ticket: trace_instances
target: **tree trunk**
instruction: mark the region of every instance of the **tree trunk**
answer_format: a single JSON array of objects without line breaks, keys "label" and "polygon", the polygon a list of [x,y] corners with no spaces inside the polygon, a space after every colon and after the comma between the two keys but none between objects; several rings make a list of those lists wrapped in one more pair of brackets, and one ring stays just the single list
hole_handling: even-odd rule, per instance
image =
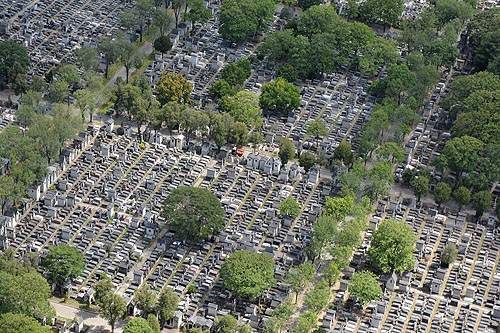
[{"label": "tree trunk", "polygon": [[107,79],[108,78],[108,74],[109,64],[110,63],[106,62],[105,73],[105,78]]},{"label": "tree trunk", "polygon": [[125,66],[126,70],[126,82],[128,85],[129,81],[129,69],[131,69],[127,66]]},{"label": "tree trunk", "polygon": [[297,290],[296,295],[296,300],[295,302],[297,305],[298,301],[298,297],[299,293]]}]

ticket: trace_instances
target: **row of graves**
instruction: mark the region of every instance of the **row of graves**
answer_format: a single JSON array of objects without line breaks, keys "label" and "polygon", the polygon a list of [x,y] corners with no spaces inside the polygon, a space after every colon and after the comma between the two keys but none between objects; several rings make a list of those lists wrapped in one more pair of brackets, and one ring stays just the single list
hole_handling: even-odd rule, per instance
[{"label": "row of graves", "polygon": [[34,75],[43,76],[49,69],[61,63],[75,63],[74,51],[81,46],[97,47],[96,40],[104,36],[110,36],[118,31],[117,25],[120,13],[133,7],[135,3],[116,0],[90,1],[78,0],[49,0],[32,1],[22,0],[1,0],[0,5],[0,40],[13,40],[22,44],[27,47],[32,63],[28,76]]}]

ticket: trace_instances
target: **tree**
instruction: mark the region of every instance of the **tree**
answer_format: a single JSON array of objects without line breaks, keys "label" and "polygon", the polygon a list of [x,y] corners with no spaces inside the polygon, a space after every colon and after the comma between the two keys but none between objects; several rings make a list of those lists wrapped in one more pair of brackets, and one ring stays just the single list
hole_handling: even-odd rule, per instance
[{"label": "tree", "polygon": [[198,22],[203,24],[207,22],[210,18],[212,16],[211,12],[205,5],[203,1],[204,0],[188,0],[187,3],[190,9],[190,11],[184,15],[184,20],[196,23]]},{"label": "tree", "polygon": [[67,98],[69,98],[70,91],[70,88],[67,82],[63,81],[55,81],[50,85],[47,98],[50,102],[57,103],[62,103]]},{"label": "tree", "polygon": [[461,211],[462,207],[465,205],[469,204],[471,197],[470,190],[464,186],[460,186],[453,192],[453,196],[455,200],[459,205],[459,211]]},{"label": "tree", "polygon": [[255,154],[256,149],[258,144],[262,143],[263,139],[264,139],[262,135],[258,132],[253,131],[249,136],[249,143],[252,143],[252,146]]},{"label": "tree", "polygon": [[149,314],[147,317],[147,321],[153,332],[154,333],[159,333],[161,332],[161,328],[158,320],[156,316],[152,314]]},{"label": "tree", "polygon": [[339,143],[339,145],[335,148],[334,153],[334,159],[337,160],[341,161],[346,165],[348,166],[352,164],[353,159],[353,155],[351,145],[345,141],[343,141]]},{"label": "tree", "polygon": [[391,97],[401,105],[405,100],[405,96],[408,96],[408,92],[416,83],[416,74],[410,71],[406,64],[396,65],[398,64],[392,64],[389,68],[386,76],[382,80],[374,81],[368,90],[370,94],[374,94],[378,97]]},{"label": "tree", "polygon": [[126,83],[130,82],[129,81],[129,77],[130,69],[135,68],[139,68],[142,64],[142,57],[140,53],[139,54],[139,49],[137,45],[129,40],[123,38],[118,41],[118,58],[125,68],[126,72]]},{"label": "tree", "polygon": [[157,313],[159,317],[162,328],[165,322],[169,320],[174,317],[174,313],[177,309],[179,300],[175,293],[170,288],[166,288],[160,296],[157,305]]},{"label": "tree", "polygon": [[442,155],[450,169],[456,172],[458,176],[461,176],[463,172],[470,172],[474,170],[478,164],[480,152],[483,150],[484,144],[478,139],[468,136],[463,136],[461,137],[456,137],[446,142]]},{"label": "tree", "polygon": [[353,250],[351,246],[334,246],[330,251],[330,253],[332,257],[332,261],[336,263],[338,265],[339,269],[343,269],[348,267],[349,266],[351,255],[352,257]]},{"label": "tree", "polygon": [[175,22],[175,28],[177,28],[179,23],[180,15],[183,5],[184,7],[187,3],[186,0],[170,0],[171,5],[174,12]]},{"label": "tree", "polygon": [[457,259],[458,251],[454,243],[448,243],[443,249],[441,252],[440,263],[441,267],[448,268],[450,264],[454,264],[452,263]]},{"label": "tree", "polygon": [[102,54],[105,64],[105,78],[108,78],[109,66],[116,62],[118,60],[120,52],[117,42],[109,38],[104,38],[106,39],[101,39],[98,43],[98,51]]},{"label": "tree", "polygon": [[236,144],[236,146],[240,146],[246,144],[248,140],[248,128],[246,124],[242,122],[236,121],[234,123],[229,135],[230,139],[230,141]]},{"label": "tree", "polygon": [[206,133],[210,122],[209,116],[205,111],[195,110],[187,108],[185,114],[185,118],[183,124],[185,128],[187,135],[187,140],[189,143],[189,136],[200,130],[202,133]]},{"label": "tree", "polygon": [[333,33],[338,31],[339,26],[343,25],[333,6],[316,5],[307,9],[301,16],[298,23],[298,32],[306,37],[310,40],[313,35],[325,33]]},{"label": "tree", "polygon": [[[46,280],[40,274],[35,271],[21,270],[12,270],[2,269],[0,272],[0,297],[2,301],[0,305],[0,313],[22,314],[38,320],[55,315],[54,311],[48,300],[51,296],[51,290]],[[18,264],[17,259],[9,260],[11,264]]]},{"label": "tree", "polygon": [[330,300],[330,289],[328,285],[325,281],[321,281],[315,285],[314,289],[307,293],[304,301],[309,310],[315,313],[320,313],[328,304]]},{"label": "tree", "polygon": [[17,95],[21,95],[27,91],[28,87],[28,85],[26,81],[26,74],[20,73],[16,75],[15,80],[13,86],[14,93]]},{"label": "tree", "polygon": [[0,316],[0,331],[4,333],[17,333],[21,332],[42,333],[49,333],[51,327],[43,326],[36,320],[30,317],[23,314],[5,313]]},{"label": "tree", "polygon": [[399,163],[403,163],[405,153],[396,143],[392,142],[384,142],[376,151],[377,157],[389,160],[393,163],[396,161]]},{"label": "tree", "polygon": [[77,60],[81,67],[84,71],[94,71],[98,68],[99,64],[99,61],[97,57],[97,53],[96,49],[89,47],[85,47],[85,46],[76,50],[75,52],[77,59]]},{"label": "tree", "polygon": [[328,133],[325,122],[320,118],[319,117],[311,121],[306,124],[306,130],[308,135],[311,135],[315,137],[317,142],[318,148],[318,152],[319,150],[319,138],[322,136],[326,136]]},{"label": "tree", "polygon": [[160,35],[160,37],[165,35],[171,27],[173,19],[166,8],[162,6],[159,6],[154,9],[152,20],[152,24],[158,28]]},{"label": "tree", "polygon": [[157,301],[157,295],[150,289],[149,285],[145,284],[142,288],[136,290],[134,297],[134,301],[140,311],[141,310],[144,314],[152,313],[155,308]]},{"label": "tree", "polygon": [[94,287],[95,295],[95,300],[98,305],[101,305],[104,300],[105,296],[113,290],[113,284],[110,278],[106,276],[101,276],[101,279],[96,283]]},{"label": "tree", "polygon": [[126,316],[127,305],[124,299],[119,295],[110,292],[105,295],[102,301],[102,304],[99,305],[100,309],[100,315],[107,320],[111,327],[114,333],[114,328],[117,320]]},{"label": "tree", "polygon": [[163,54],[167,52],[171,49],[173,45],[168,36],[163,35],[155,39],[155,40],[153,45],[155,50],[161,52],[163,58]]},{"label": "tree", "polygon": [[302,153],[299,158],[299,165],[303,167],[306,173],[307,172],[308,172],[313,165],[314,167],[314,165],[316,161],[315,156],[307,151],[306,151]]},{"label": "tree", "polygon": [[228,104],[229,112],[235,121],[243,122],[250,128],[260,128],[263,124],[261,117],[262,111],[259,105],[259,98],[253,93],[245,91],[240,91],[230,98],[229,99]]},{"label": "tree", "polygon": [[297,322],[297,326],[291,331],[294,333],[309,333],[316,324],[318,319],[317,318],[316,314],[315,314],[311,312],[304,312],[299,315]]},{"label": "tree", "polygon": [[295,148],[292,142],[289,138],[282,138],[281,140],[280,138],[279,149],[279,156],[283,165],[286,165],[290,159],[294,158],[296,153]]},{"label": "tree", "polygon": [[210,122],[210,133],[209,137],[214,140],[218,147],[220,148],[224,142],[227,142],[228,138],[230,138],[232,130],[234,126],[234,120],[230,114],[224,114],[217,113],[212,115]]},{"label": "tree", "polygon": [[473,195],[472,194],[471,202],[472,206],[476,211],[476,217],[478,218],[482,216],[484,212],[488,211],[491,208],[492,204],[492,197],[491,193],[487,190],[483,190],[478,192]]},{"label": "tree", "polygon": [[228,314],[223,316],[217,320],[215,326],[215,330],[216,332],[227,333],[235,333],[237,332],[239,327],[238,322],[233,316]]},{"label": "tree", "polygon": [[31,89],[36,92],[43,93],[45,92],[47,88],[47,84],[45,80],[42,77],[38,76],[34,76],[32,79]]},{"label": "tree", "polygon": [[92,122],[92,117],[94,112],[97,105],[97,100],[96,102],[95,94],[91,91],[87,89],[80,89],[73,94],[76,99],[76,103],[80,110],[82,118],[82,123],[85,119],[85,113],[88,112],[90,116],[90,122]]},{"label": "tree", "polygon": [[278,78],[262,86],[262,93],[260,97],[260,104],[263,109],[286,114],[294,109],[299,107],[301,102],[300,95],[300,89],[296,87],[282,78]]},{"label": "tree", "polygon": [[148,321],[142,318],[134,318],[129,321],[128,322],[125,327],[123,333],[153,333],[152,329],[148,323]]},{"label": "tree", "polygon": [[192,84],[188,81],[182,75],[174,73],[162,73],[160,79],[157,83],[156,88],[157,98],[161,105],[171,102],[176,102],[182,104],[186,104],[189,102],[192,89]]},{"label": "tree", "polygon": [[224,79],[220,79],[220,80],[215,81],[209,89],[209,92],[213,95],[218,98],[221,98],[228,95],[232,95],[234,94],[234,90],[228,82]]},{"label": "tree", "polygon": [[323,210],[323,214],[327,216],[332,216],[335,220],[340,221],[344,220],[347,215],[353,210],[354,206],[354,197],[326,197],[326,201]]},{"label": "tree", "polygon": [[449,68],[454,65],[456,58],[460,55],[455,45],[446,41],[442,39],[437,39],[425,45],[424,46],[422,51],[427,63],[433,65],[437,67],[442,66]]},{"label": "tree", "polygon": [[275,308],[272,312],[272,316],[265,324],[265,328],[264,332],[281,332],[281,329],[285,326],[287,321],[290,319],[294,312],[294,310],[290,302],[286,301]]},{"label": "tree", "polygon": [[349,281],[349,291],[361,304],[365,305],[371,302],[379,299],[383,295],[382,290],[377,280],[377,276],[369,271],[359,271],[354,273],[351,277]]},{"label": "tree", "polygon": [[225,66],[221,71],[221,77],[232,87],[237,87],[242,86],[245,81],[250,77],[251,73],[251,65],[248,59],[241,59],[236,62],[231,63]]},{"label": "tree", "polygon": [[48,269],[50,279],[59,284],[63,283],[68,278],[74,279],[81,275],[85,267],[83,254],[76,248],[68,245],[64,245],[53,246],[49,246],[49,251],[43,262],[44,266]]},{"label": "tree", "polygon": [[415,247],[416,238],[411,227],[405,222],[392,219],[387,219],[382,222],[377,230],[373,233],[373,237],[369,254],[372,266],[381,271],[387,273],[391,271],[395,271],[399,273],[409,271],[414,267],[415,261],[413,252]]},{"label": "tree", "polygon": [[411,184],[413,188],[415,196],[417,197],[417,201],[419,202],[421,201],[421,197],[426,195],[429,191],[429,180],[427,177],[419,176],[413,180]]},{"label": "tree", "polygon": [[259,254],[248,250],[242,250],[231,254],[222,265],[220,272],[220,277],[222,278],[224,287],[235,291],[240,296],[254,298],[260,296],[263,292],[276,283],[274,276],[274,262],[271,257],[264,253]]},{"label": "tree", "polygon": [[320,5],[324,2],[321,0],[298,0],[297,3],[298,6],[304,10],[306,10],[311,7],[316,5]]},{"label": "tree", "polygon": [[435,202],[440,206],[441,204],[446,202],[450,200],[451,194],[451,188],[448,184],[444,182],[441,182],[436,185],[434,194],[435,198]]},{"label": "tree", "polygon": [[465,2],[460,2],[456,0],[436,0],[436,9],[437,19],[440,29],[446,24],[450,22],[455,19],[458,19],[463,22],[467,19],[471,17],[473,13],[473,9],[470,5]]},{"label": "tree", "polygon": [[293,267],[293,268],[289,270],[288,275],[285,282],[291,285],[292,289],[296,294],[296,304],[298,300],[298,294],[307,288],[314,278],[316,272],[315,267],[312,263],[306,262],[297,267]]},{"label": "tree", "polygon": [[223,38],[232,42],[240,42],[245,40],[249,35],[251,36],[263,31],[267,24],[273,20],[273,14],[276,4],[271,0],[264,0],[260,1],[252,0],[228,0],[223,3],[219,18],[221,23],[219,30]]},{"label": "tree", "polygon": [[324,275],[329,287],[331,288],[340,278],[340,274],[341,272],[339,267],[337,263],[333,261],[328,265],[323,272],[323,276]]},{"label": "tree", "polygon": [[297,217],[300,213],[301,209],[300,210],[300,205],[292,198],[286,198],[280,203],[279,208],[280,212],[282,215],[291,217],[293,219]]},{"label": "tree", "polygon": [[27,49],[23,46],[13,41],[4,41],[0,43],[0,83],[2,86],[13,82],[18,74],[26,74],[27,71],[30,64],[30,58]]},{"label": "tree", "polygon": [[171,192],[165,201],[163,207],[161,214],[166,220],[169,227],[175,231],[178,237],[194,241],[202,240],[210,235],[216,234],[224,225],[224,211],[218,198],[208,190],[194,187],[178,187]]}]

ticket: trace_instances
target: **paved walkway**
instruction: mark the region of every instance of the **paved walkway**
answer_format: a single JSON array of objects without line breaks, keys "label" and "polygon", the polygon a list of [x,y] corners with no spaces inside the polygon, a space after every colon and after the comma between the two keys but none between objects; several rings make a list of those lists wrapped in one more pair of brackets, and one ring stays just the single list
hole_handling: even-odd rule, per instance
[{"label": "paved walkway", "polygon": [[[126,71],[124,66],[123,65],[109,81],[106,85],[106,86],[113,87],[115,82],[118,77],[121,77],[125,82],[126,80]],[[147,57],[153,50],[153,46],[152,42],[148,41],[143,44],[143,45],[139,50],[139,52],[143,54]],[[134,71],[136,70],[129,72],[129,77]]]},{"label": "paved walkway", "polygon": [[[90,310],[80,309],[73,306],[52,301],[49,302],[54,306],[57,316],[69,319],[72,319],[76,317],[83,319],[84,324],[88,325],[90,328],[89,332],[100,332],[104,329],[108,329],[111,330],[111,326],[108,324],[107,320],[99,316],[97,312]],[[115,327],[115,333],[119,333],[123,331],[126,321],[123,320],[118,322]]]}]

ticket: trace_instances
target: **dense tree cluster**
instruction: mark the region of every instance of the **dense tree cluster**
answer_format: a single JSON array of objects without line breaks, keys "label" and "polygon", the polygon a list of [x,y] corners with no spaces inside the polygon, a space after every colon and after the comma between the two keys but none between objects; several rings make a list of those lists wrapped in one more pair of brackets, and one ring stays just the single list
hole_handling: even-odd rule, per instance
[{"label": "dense tree cluster", "polygon": [[[314,5],[307,9],[293,27],[269,35],[259,50],[259,58],[267,57],[267,61],[272,64],[281,63],[286,63],[287,73],[291,70],[289,66],[296,69],[299,75],[310,77],[320,73],[331,73],[337,66],[346,65],[350,63],[357,64],[362,71],[371,75],[375,75],[380,67],[386,64],[393,63],[399,56],[396,45],[392,40],[376,37],[374,32],[364,24],[356,22],[348,23],[339,17],[332,6],[320,5]],[[286,79],[290,79],[288,73]]]},{"label": "dense tree cluster", "polygon": [[366,0],[360,2],[356,0],[349,0],[347,14],[350,19],[359,19],[366,22],[371,22],[383,24],[385,26],[393,26],[397,24],[404,8],[404,0]]},{"label": "dense tree cluster", "polygon": [[467,28],[469,45],[471,48],[475,67],[478,71],[487,70],[500,76],[500,9],[493,9],[491,10],[478,12],[470,21]]},{"label": "dense tree cluster", "polygon": [[4,41],[0,43],[0,88],[4,88],[8,84],[15,83],[19,75],[19,79],[24,78],[30,63],[30,59],[26,47],[23,46],[13,41]]}]

